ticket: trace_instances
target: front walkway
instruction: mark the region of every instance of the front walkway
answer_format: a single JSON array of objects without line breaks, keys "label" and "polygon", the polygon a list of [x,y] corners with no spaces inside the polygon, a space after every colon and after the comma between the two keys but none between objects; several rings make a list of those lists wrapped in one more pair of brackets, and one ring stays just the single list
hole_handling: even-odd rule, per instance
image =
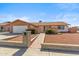
[{"label": "front walkway", "polygon": [[44,56],[49,55],[49,52],[45,52],[41,51],[43,52],[39,51],[41,50],[41,42],[42,44],[45,36],[44,32],[43,34],[42,32],[39,36],[34,42],[23,55],[24,56],[41,56],[46,55]]}]

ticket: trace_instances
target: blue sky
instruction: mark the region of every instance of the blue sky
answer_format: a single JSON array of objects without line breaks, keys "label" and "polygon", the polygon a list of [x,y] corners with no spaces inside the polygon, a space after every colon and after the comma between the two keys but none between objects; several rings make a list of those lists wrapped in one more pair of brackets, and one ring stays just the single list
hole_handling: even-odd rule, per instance
[{"label": "blue sky", "polygon": [[75,3],[62,3],[64,4],[60,3],[0,3],[0,22],[12,21],[18,18],[21,19],[22,19],[29,22],[39,22],[37,21],[42,20],[44,22],[50,22],[63,21],[68,23],[72,25],[79,25],[79,4]]}]

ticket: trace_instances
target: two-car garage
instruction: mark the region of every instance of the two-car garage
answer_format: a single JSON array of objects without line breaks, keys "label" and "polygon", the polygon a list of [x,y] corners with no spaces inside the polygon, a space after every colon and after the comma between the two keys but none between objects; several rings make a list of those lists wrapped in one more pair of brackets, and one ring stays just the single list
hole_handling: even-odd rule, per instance
[{"label": "two-car garage", "polygon": [[15,21],[11,23],[11,28],[12,26],[11,32],[14,33],[22,33],[26,31],[27,28],[28,30],[28,25],[30,24],[26,22],[21,20],[15,20]]}]

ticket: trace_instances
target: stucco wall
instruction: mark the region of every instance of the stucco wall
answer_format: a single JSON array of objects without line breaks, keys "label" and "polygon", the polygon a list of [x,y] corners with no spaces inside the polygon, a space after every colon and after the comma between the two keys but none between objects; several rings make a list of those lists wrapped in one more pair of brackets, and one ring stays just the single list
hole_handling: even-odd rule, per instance
[{"label": "stucco wall", "polygon": [[77,28],[75,27],[71,27],[73,28],[69,28],[69,32],[72,33],[76,33],[77,32]]}]

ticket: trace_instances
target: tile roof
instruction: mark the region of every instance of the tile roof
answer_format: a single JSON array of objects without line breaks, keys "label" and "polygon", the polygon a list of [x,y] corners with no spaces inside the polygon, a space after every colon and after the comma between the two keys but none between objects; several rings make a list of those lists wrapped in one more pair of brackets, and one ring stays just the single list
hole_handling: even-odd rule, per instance
[{"label": "tile roof", "polygon": [[43,26],[47,25],[54,26],[65,25],[69,25],[67,23],[63,22],[43,22],[31,23],[18,19],[14,20],[16,21],[10,22],[0,23],[0,25],[4,25],[2,26],[7,25],[13,23],[17,21],[20,21],[25,23],[30,24],[34,26]]},{"label": "tile roof", "polygon": [[21,22],[25,23],[26,25],[29,24],[35,26],[37,26],[33,24],[22,20],[21,19],[17,19],[15,20],[12,22],[11,21],[11,25],[12,23],[20,21]]},{"label": "tile roof", "polygon": [[60,25],[69,25],[67,23],[63,22],[43,22],[39,23],[32,23],[32,24],[40,26],[49,25],[57,26]]},{"label": "tile roof", "polygon": [[0,23],[1,26],[7,25],[11,23],[12,22],[3,22],[5,23]]}]

